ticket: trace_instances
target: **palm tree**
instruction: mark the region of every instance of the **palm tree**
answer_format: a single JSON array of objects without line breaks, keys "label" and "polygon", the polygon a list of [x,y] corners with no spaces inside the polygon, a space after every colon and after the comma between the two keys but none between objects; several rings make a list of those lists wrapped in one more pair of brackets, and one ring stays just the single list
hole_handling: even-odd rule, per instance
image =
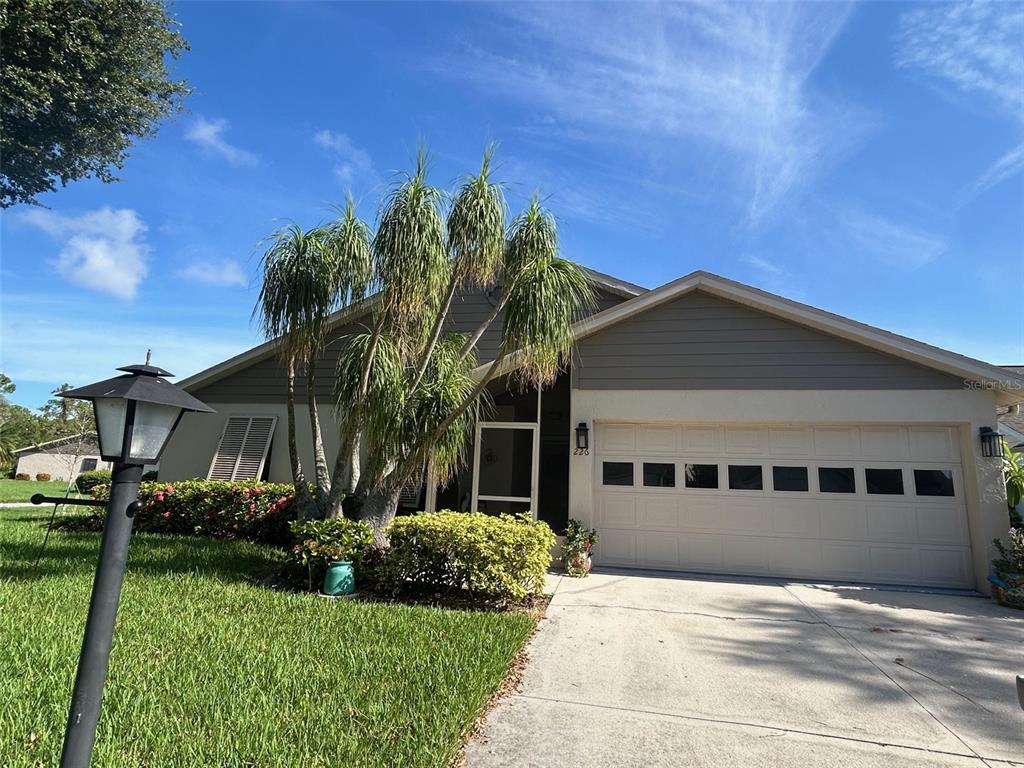
[{"label": "palm tree", "polygon": [[[369,522],[380,535],[394,516],[402,486],[431,468],[431,475],[444,483],[465,463],[476,405],[486,396],[486,383],[507,369],[522,386],[541,386],[552,381],[569,361],[573,322],[594,299],[591,284],[577,265],[559,256],[555,222],[536,197],[506,230],[507,207],[501,185],[492,180],[493,147],[486,148],[479,171],[464,178],[450,198],[427,181],[429,161],[421,149],[414,172],[399,180],[385,199],[375,234],[357,218],[351,201],[338,221],[305,234],[294,226],[275,236],[264,260],[264,284],[258,308],[265,333],[282,337],[282,351],[289,373],[289,447],[297,493],[306,488],[294,447],[294,370],[297,359],[307,364],[307,384],[311,381],[312,361],[325,342],[330,311],[374,290],[370,329],[346,337],[335,374],[334,401],[340,429],[340,447],[330,479],[320,469],[322,447],[318,448],[316,484],[321,511],[330,516],[349,515]],[[471,335],[444,333],[454,297],[461,289],[496,289],[500,284],[502,297],[491,316]],[[504,313],[498,357],[484,370],[478,370],[475,343]],[[330,281],[309,273],[321,268],[331,274]],[[314,397],[309,392],[311,422],[316,420]]]},{"label": "palm tree", "polygon": [[[487,383],[508,364],[522,386],[539,386],[551,382],[567,364],[572,342],[572,322],[593,299],[592,286],[577,265],[559,257],[555,222],[536,197],[505,233],[505,205],[501,187],[490,179],[492,151],[488,148],[479,173],[464,180],[449,206],[444,237],[446,259],[437,260],[441,196],[427,191],[422,157],[416,172],[393,191],[373,243],[378,282],[383,299],[376,307],[373,332],[353,336],[340,356],[335,389],[336,401],[351,405],[344,417],[345,435],[360,435],[368,460],[345,510],[382,531],[394,516],[398,495],[409,480],[422,475],[429,462],[433,476],[444,483],[464,464],[476,404],[485,396]],[[494,313],[471,335],[441,333],[455,292],[463,287],[494,288],[501,282],[503,296]],[[501,352],[485,371],[476,371],[475,343],[503,312]]]},{"label": "palm tree", "polygon": [[[293,482],[300,502],[300,515],[322,516],[330,486],[330,474],[324,451],[315,395],[316,375],[315,362],[326,340],[331,312],[364,296],[371,275],[367,249],[360,247],[358,220],[350,197],[340,220],[334,224],[305,231],[293,223],[273,234],[262,260],[263,282],[254,315],[259,317],[261,328],[266,338],[281,338],[280,353],[286,369],[287,386],[286,393],[289,455]],[[306,377],[307,400],[314,452],[316,497],[311,499],[297,448],[295,414],[295,381],[300,366]]]}]

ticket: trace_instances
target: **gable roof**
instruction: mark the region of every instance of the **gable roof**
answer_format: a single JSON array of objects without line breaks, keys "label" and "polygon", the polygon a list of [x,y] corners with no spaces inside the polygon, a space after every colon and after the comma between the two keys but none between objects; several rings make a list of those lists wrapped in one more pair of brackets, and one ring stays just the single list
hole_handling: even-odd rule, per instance
[{"label": "gable roof", "polygon": [[62,444],[71,443],[77,440],[89,440],[96,444],[98,452],[97,434],[93,430],[72,435],[68,435],[45,442],[31,445],[16,449],[12,453],[17,455],[39,451]]},{"label": "gable roof", "polygon": [[[1024,377],[1010,370],[930,345],[807,305],[704,271],[696,271],[580,321],[574,325],[574,339],[578,341],[615,324],[697,290],[701,290],[764,312],[936,370],[979,383],[992,390],[998,403],[1009,404],[1024,401]],[[503,374],[515,368],[515,355],[511,355],[500,369]],[[485,363],[475,370],[480,375],[490,366]]]},{"label": "gable roof", "polygon": [[1011,448],[1019,445],[1024,446],[1024,417],[1000,417],[997,424],[997,431],[1006,438]]},{"label": "gable roof", "polygon": [[[179,386],[188,391],[192,391],[256,363],[273,355],[277,350],[281,342],[281,336],[258,345],[177,382]],[[582,266],[583,270],[597,286],[628,301],[649,290],[643,287]],[[336,311],[328,317],[328,328],[331,330],[361,317],[368,313],[376,303],[378,299],[377,295],[372,295],[360,301]]]}]

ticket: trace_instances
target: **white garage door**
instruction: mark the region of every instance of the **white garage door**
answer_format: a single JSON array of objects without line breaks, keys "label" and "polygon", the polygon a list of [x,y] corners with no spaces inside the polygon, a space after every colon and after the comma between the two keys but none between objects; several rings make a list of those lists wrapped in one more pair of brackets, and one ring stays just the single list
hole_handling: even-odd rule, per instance
[{"label": "white garage door", "polygon": [[648,568],[968,588],[972,583],[968,532],[963,495],[963,477],[956,430],[948,427],[892,426],[808,426],[794,427],[595,423],[595,518],[601,536],[596,555],[601,564]]}]

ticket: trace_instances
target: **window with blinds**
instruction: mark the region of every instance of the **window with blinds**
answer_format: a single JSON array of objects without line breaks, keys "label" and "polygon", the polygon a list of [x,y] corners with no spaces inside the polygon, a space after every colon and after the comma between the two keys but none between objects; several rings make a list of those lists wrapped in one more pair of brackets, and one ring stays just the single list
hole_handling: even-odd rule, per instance
[{"label": "window with blinds", "polygon": [[259,479],[262,473],[277,420],[277,416],[230,416],[226,423],[208,473],[208,479],[217,480],[236,480]]}]

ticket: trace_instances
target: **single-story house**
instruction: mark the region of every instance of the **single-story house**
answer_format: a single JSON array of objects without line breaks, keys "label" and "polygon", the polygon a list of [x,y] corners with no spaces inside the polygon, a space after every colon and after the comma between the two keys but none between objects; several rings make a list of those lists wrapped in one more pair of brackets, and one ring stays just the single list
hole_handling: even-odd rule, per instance
[{"label": "single-story house", "polygon": [[33,478],[40,473],[49,474],[53,480],[67,481],[76,479],[81,472],[98,469],[109,469],[111,464],[100,457],[96,432],[85,432],[18,449],[13,452],[16,459],[15,473],[25,473]]},{"label": "single-story house", "polygon": [[[1008,519],[999,459],[983,456],[981,430],[996,427],[997,410],[1024,400],[1024,378],[992,365],[913,340],[705,272],[694,272],[652,291],[591,271],[599,299],[595,312],[575,325],[576,348],[572,367],[544,391],[511,392],[502,377],[491,384],[494,410],[480,416],[466,469],[445,489],[428,483],[408,500],[416,506],[501,512],[530,511],[560,531],[569,516],[600,530],[597,564],[663,570],[986,589],[992,540],[1006,532]],[[182,386],[217,409],[216,416],[186,414],[162,458],[162,479],[259,477],[289,481],[285,412],[285,375],[272,340],[188,378]],[[346,335],[362,326],[373,298],[334,314],[331,335],[318,364],[317,397],[329,404],[333,366]],[[451,314],[451,331],[471,330],[492,311],[496,297],[487,292],[460,295]],[[306,465],[311,467],[311,439],[303,408],[296,426]],[[477,345],[481,364],[495,355],[499,331],[491,329]],[[328,455],[338,450],[329,408],[322,407]]]}]

